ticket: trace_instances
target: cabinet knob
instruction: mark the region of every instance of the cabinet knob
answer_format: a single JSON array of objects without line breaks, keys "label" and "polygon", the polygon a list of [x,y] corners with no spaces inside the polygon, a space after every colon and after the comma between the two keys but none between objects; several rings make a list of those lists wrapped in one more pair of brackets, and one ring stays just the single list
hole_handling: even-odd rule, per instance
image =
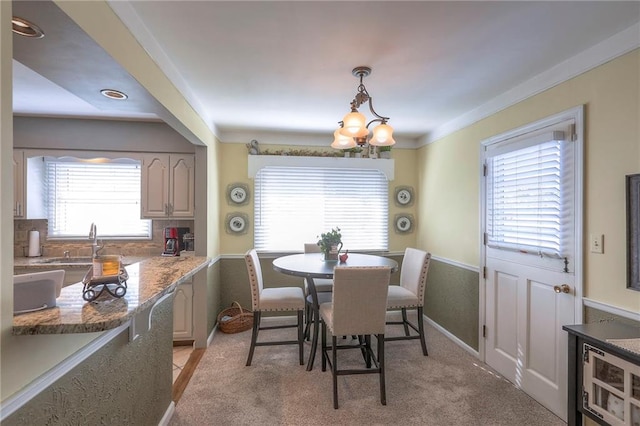
[{"label": "cabinet knob", "polygon": [[571,292],[571,290],[570,286],[566,284],[562,284],[561,286],[556,285],[553,287],[556,294],[557,293],[563,293],[567,294]]}]

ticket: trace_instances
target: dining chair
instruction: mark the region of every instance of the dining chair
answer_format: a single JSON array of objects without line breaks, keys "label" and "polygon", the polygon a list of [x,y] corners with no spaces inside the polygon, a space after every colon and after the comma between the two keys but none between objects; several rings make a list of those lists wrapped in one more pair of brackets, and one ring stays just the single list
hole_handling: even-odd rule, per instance
[{"label": "dining chair", "polygon": [[[246,366],[250,366],[256,346],[263,346],[296,344],[299,348],[299,359],[300,365],[304,364],[303,347],[304,343],[303,322],[303,313],[305,306],[305,299],[301,287],[288,287],[264,288],[261,268],[258,255],[254,248],[245,253],[245,259],[252,293],[253,327],[250,348]],[[298,323],[274,326],[261,326],[262,312],[275,312],[278,311],[296,311]],[[297,340],[258,341],[258,331],[297,327]]]},{"label": "dining chair", "polygon": [[[333,288],[333,280],[329,278],[314,278],[313,283],[318,297],[319,303],[327,302],[330,301],[331,295]],[[310,286],[309,278],[304,279],[306,305],[305,306],[305,319],[306,323],[304,333],[305,337],[308,341],[310,334],[310,328],[313,321],[313,300],[311,295],[309,286]],[[321,253],[320,247],[315,243],[304,243],[304,253]]]},{"label": "dining chair", "polygon": [[[380,400],[382,405],[386,405],[384,344],[387,289],[389,285],[391,269],[387,267],[339,267],[335,267],[332,302],[322,303],[319,309],[322,321],[322,371],[326,371],[327,363],[331,368],[333,383],[333,395],[334,409],[338,409],[338,394],[337,377],[342,375],[361,374],[378,374],[380,385]],[[343,349],[360,349],[363,353],[366,368],[357,368],[342,369],[338,368],[337,351]],[[355,335],[359,337],[358,344],[338,345],[336,336]],[[371,344],[371,335],[376,336],[378,353],[374,353]],[[327,328],[331,336],[331,347],[327,346]],[[328,350],[331,349],[331,358]]]},{"label": "dining chair", "polygon": [[[404,329],[404,336],[385,337],[386,341],[419,339],[421,344],[424,357],[428,355],[425,336],[423,313],[423,309],[425,289],[430,262],[431,254],[424,251],[408,247],[405,251],[401,267],[400,280],[400,285],[390,285],[388,289],[387,302],[387,310],[401,310],[402,317],[402,321],[386,321],[390,325],[403,325]],[[417,313],[417,326],[408,320],[407,309],[416,309]],[[411,334],[409,328],[412,329],[419,334]]]}]

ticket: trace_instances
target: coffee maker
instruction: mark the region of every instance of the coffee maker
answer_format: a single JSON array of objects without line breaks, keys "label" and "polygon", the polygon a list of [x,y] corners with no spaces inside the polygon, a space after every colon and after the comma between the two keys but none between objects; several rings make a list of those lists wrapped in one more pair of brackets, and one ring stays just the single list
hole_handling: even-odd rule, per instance
[{"label": "coffee maker", "polygon": [[166,227],[164,230],[164,250],[161,256],[180,256],[180,245],[178,235],[178,229],[175,227]]},{"label": "coffee maker", "polygon": [[164,250],[161,256],[180,256],[180,251],[185,250],[184,235],[190,232],[190,227],[164,227]]}]

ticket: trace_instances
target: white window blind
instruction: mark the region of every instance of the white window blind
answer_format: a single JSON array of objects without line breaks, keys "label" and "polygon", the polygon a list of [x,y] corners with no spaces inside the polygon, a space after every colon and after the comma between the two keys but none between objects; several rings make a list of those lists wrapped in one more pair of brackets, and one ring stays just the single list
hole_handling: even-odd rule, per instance
[{"label": "white window blind", "polygon": [[87,238],[91,223],[96,223],[99,238],[149,238],[151,234],[151,220],[140,220],[141,177],[140,161],[129,159],[110,160],[106,159],[84,160],[66,157],[62,158],[45,157],[46,202],[49,224],[49,236],[67,238]]},{"label": "white window blind", "polygon": [[488,153],[487,161],[487,246],[555,257],[563,257],[571,242],[566,240],[572,235],[570,230],[573,225],[570,206],[573,201],[568,195],[567,185],[573,180],[569,178],[573,172],[573,158],[567,148],[571,142],[563,141],[565,132],[557,131],[551,132],[547,132],[514,144],[506,144]]},{"label": "white window blind", "polygon": [[388,246],[388,182],[386,176],[378,170],[360,169],[346,169],[311,167],[275,167],[263,167],[255,176],[255,208],[254,245],[257,250],[268,251],[301,251],[304,243],[317,241],[320,234],[336,227],[340,228],[342,235],[343,249],[356,250],[386,250]]}]

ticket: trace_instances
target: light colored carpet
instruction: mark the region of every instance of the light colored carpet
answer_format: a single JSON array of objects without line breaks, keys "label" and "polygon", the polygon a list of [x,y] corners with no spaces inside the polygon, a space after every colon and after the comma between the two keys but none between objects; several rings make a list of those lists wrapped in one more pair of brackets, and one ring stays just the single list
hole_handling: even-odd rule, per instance
[{"label": "light colored carpet", "polygon": [[[436,330],[427,325],[427,341],[429,356],[423,357],[418,340],[386,342],[387,406],[380,405],[378,376],[374,374],[343,376],[338,378],[339,409],[333,409],[331,372],[321,372],[320,348],[312,371],[308,372],[298,363],[296,346],[256,347],[252,367],[245,366],[251,335],[250,331],[234,334],[217,333],[202,359],[176,408],[171,425],[396,425],[566,425],[561,420]],[[348,362],[361,362],[362,358],[358,350],[339,351],[339,362],[344,359]],[[295,333],[294,329],[261,332],[261,340],[271,336]],[[388,326],[387,335],[398,335],[402,327]],[[305,344],[305,360],[311,346]]]}]

